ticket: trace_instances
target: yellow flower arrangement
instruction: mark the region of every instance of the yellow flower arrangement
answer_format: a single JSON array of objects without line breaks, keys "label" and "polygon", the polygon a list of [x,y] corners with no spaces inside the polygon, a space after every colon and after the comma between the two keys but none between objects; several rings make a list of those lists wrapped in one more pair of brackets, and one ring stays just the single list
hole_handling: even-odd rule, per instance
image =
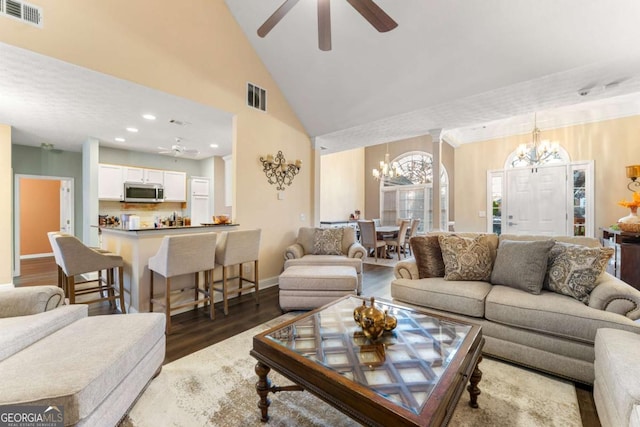
[{"label": "yellow flower arrangement", "polygon": [[618,205],[628,208],[635,208],[640,207],[640,193],[636,192],[633,192],[633,197],[632,201],[622,200],[618,202]]}]

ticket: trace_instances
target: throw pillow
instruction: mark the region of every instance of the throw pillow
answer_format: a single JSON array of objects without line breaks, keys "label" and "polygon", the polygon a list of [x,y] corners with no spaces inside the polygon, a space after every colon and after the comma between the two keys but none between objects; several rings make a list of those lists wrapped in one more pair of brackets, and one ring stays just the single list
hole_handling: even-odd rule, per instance
[{"label": "throw pillow", "polygon": [[614,252],[614,248],[592,248],[576,245],[556,243],[550,252],[549,257],[547,276],[545,280],[545,287],[555,292],[570,296],[588,305],[591,291],[595,288],[597,280],[606,267],[608,261]]},{"label": "throw pillow", "polygon": [[485,235],[480,235],[472,238],[468,237],[462,237],[455,235],[439,235],[438,237],[445,267],[445,272],[444,279],[453,281],[458,280],[481,281],[488,281],[490,278],[494,259],[493,259],[489,236]]},{"label": "throw pillow", "polygon": [[502,240],[499,245],[496,258],[491,275],[491,284],[503,285],[526,291],[535,294],[540,294],[546,274],[549,252],[556,242],[552,240],[528,241],[520,241]]},{"label": "throw pillow", "polygon": [[411,238],[409,242],[411,247],[412,253],[415,259],[420,279],[432,277],[444,277],[445,268],[438,238],[438,236],[424,236],[415,236]]},{"label": "throw pillow", "polygon": [[342,248],[343,228],[329,228],[325,229],[319,228],[315,230],[314,239],[314,255],[342,255]]}]

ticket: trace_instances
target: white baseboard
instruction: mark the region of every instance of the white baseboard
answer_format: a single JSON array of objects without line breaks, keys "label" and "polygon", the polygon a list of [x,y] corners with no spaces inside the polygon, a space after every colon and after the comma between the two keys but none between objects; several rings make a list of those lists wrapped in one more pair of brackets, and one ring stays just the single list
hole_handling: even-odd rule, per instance
[{"label": "white baseboard", "polygon": [[33,259],[38,258],[51,257],[55,255],[52,252],[50,253],[31,254],[27,255],[20,255],[20,258],[21,260],[26,259]]}]

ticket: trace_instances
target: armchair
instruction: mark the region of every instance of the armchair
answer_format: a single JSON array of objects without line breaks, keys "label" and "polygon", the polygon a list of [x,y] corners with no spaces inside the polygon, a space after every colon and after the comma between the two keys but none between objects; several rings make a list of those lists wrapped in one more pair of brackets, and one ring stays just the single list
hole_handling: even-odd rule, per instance
[{"label": "armchair", "polygon": [[[285,262],[284,269],[294,265],[318,265],[351,266],[355,268],[358,278],[358,295],[362,290],[362,261],[366,255],[366,250],[356,239],[356,231],[353,227],[330,228],[326,229],[310,227],[300,227],[296,242],[286,248],[284,254]],[[320,245],[323,234],[342,233],[340,245],[332,250],[326,246]]]}]

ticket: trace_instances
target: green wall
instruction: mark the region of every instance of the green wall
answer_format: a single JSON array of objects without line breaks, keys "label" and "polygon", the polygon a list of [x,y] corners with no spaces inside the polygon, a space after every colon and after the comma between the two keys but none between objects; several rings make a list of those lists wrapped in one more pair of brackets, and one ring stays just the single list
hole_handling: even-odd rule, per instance
[{"label": "green wall", "polygon": [[[42,176],[50,176],[74,179],[74,233],[78,238],[82,239],[82,226],[83,222],[82,205],[82,154],[79,152],[72,152],[57,150],[48,151],[41,148],[12,144],[12,166],[14,175],[19,174]],[[13,212],[15,219],[18,213]]]}]

